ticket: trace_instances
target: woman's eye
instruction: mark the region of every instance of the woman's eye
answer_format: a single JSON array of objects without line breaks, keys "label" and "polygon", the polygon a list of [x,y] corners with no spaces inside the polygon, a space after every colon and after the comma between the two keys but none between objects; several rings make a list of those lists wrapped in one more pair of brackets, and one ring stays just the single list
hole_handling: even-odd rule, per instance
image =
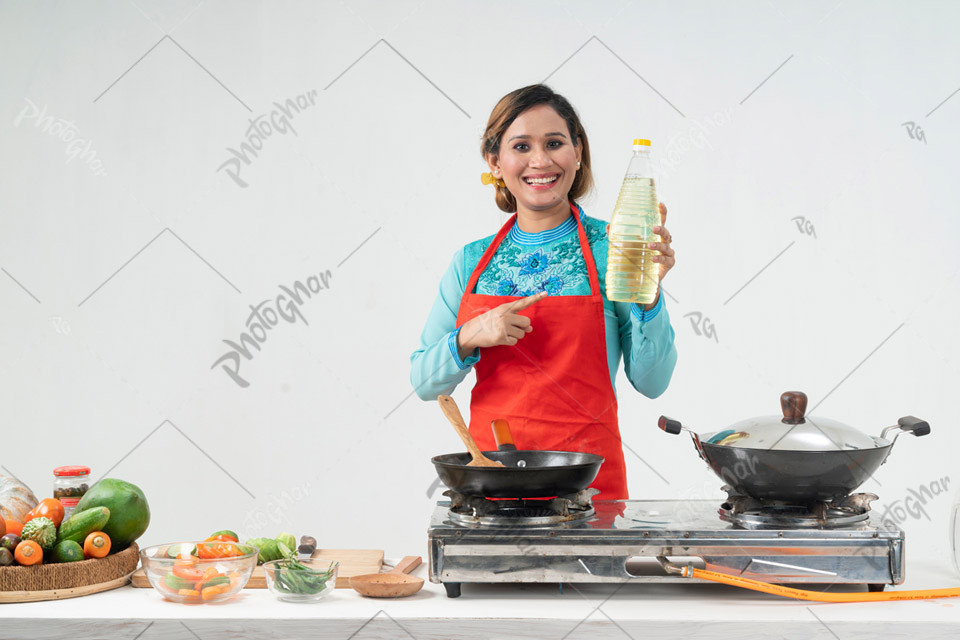
[{"label": "woman's eye", "polygon": [[563,142],[559,140],[553,140],[548,143],[548,145],[553,145],[553,148],[558,148],[563,145]]},{"label": "woman's eye", "polygon": [[524,143],[519,143],[513,147],[515,148],[513,149],[520,151],[525,150],[525,149],[527,145]]}]

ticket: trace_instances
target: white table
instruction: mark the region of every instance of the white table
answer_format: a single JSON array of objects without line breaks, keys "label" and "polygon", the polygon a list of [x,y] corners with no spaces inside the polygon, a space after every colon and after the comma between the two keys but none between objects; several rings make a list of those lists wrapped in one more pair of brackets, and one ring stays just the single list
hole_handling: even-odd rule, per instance
[{"label": "white table", "polygon": [[[481,638],[580,639],[673,638],[785,638],[792,639],[957,638],[960,634],[960,599],[925,600],[884,603],[834,604],[796,601],[734,588],[685,580],[676,584],[583,585],[560,588],[556,585],[464,585],[461,599],[447,599],[443,587],[427,582],[421,593],[405,599],[379,600],[362,598],[351,590],[339,589],[318,604],[281,603],[267,590],[247,590],[234,600],[218,605],[182,605],[166,601],[151,589],[124,588],[100,594],[63,601],[0,605],[0,639],[91,638],[141,640],[252,638],[259,640],[302,638],[345,640],[412,638],[417,640]],[[960,586],[951,566],[919,561],[908,564],[908,582],[896,589],[938,588]],[[426,566],[421,566],[413,575],[426,576]]]}]

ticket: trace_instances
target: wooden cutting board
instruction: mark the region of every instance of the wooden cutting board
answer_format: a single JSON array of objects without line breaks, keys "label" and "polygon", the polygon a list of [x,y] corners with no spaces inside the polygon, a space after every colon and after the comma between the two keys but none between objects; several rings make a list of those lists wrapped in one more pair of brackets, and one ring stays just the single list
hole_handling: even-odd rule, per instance
[{"label": "wooden cutting board", "polygon": [[[318,549],[313,553],[313,558],[322,562],[328,562],[335,561],[340,562],[336,584],[336,588],[350,588],[349,578],[358,575],[377,573],[381,571],[384,554],[384,550],[340,549]],[[266,579],[262,566],[257,566],[245,588],[260,589],[266,589]],[[147,588],[151,586],[142,567],[132,575],[132,587]]]}]

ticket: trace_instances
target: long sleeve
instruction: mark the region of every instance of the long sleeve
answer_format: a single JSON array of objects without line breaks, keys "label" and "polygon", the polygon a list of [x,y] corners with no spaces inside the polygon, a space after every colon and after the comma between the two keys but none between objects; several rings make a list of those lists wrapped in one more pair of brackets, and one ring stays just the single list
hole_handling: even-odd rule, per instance
[{"label": "long sleeve", "polygon": [[467,375],[479,358],[478,351],[461,362],[457,350],[456,342],[459,329],[456,325],[457,315],[466,284],[463,249],[455,255],[441,281],[438,295],[431,310],[420,338],[420,347],[412,353],[410,380],[418,396],[424,400],[434,400],[439,394],[449,394]]},{"label": "long sleeve", "polygon": [[648,311],[644,311],[637,304],[614,302],[619,324],[619,335],[626,376],[634,388],[648,398],[656,398],[665,391],[669,383],[677,361],[677,352],[674,340],[675,336],[664,302],[664,297],[661,293],[657,306]]}]

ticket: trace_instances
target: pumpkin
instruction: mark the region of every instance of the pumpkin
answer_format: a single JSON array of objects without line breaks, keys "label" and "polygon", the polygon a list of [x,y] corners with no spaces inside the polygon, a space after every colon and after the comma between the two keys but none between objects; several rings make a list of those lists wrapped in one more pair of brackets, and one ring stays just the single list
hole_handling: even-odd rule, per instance
[{"label": "pumpkin", "polygon": [[7,520],[11,519],[23,522],[28,512],[39,504],[37,498],[28,487],[13,477],[0,474],[0,516]]}]

